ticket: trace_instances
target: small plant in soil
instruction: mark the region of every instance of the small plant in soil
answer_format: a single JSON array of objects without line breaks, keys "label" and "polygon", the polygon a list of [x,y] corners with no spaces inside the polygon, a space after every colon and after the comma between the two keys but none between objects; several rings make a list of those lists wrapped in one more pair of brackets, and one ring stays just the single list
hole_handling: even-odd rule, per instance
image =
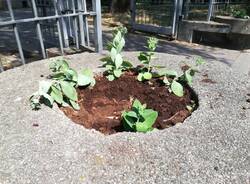
[{"label": "small plant in soil", "polygon": [[137,79],[140,81],[148,80],[152,79],[153,75],[152,70],[157,67],[153,65],[152,66],[151,62],[153,58],[155,53],[154,53],[157,46],[158,40],[158,39],[151,37],[150,37],[147,42],[147,46],[145,47],[149,50],[146,52],[140,52],[140,56],[139,54],[138,59],[140,60],[141,64],[142,65],[138,66],[138,73]]},{"label": "small plant in soil", "polygon": [[52,108],[54,102],[64,107],[70,106],[74,108],[75,110],[79,110],[78,99],[76,88],[80,86],[95,86],[95,81],[94,76],[91,70],[85,69],[78,73],[73,69],[69,67],[69,65],[66,60],[62,59],[58,59],[57,61],[52,63],[50,66],[52,73],[49,77],[52,80],[46,81],[39,81],[39,90],[33,94],[30,98],[30,102],[32,109],[36,110],[40,109],[42,103]]},{"label": "small plant in soil", "polygon": [[124,111],[122,114],[122,116],[123,126],[126,131],[142,132],[146,132],[151,131],[155,128],[152,127],[156,120],[158,116],[158,112],[151,109],[147,109],[146,106],[147,108],[146,104],[141,104],[141,103],[138,99],[134,100],[131,111]]},{"label": "small plant in soil", "polygon": [[161,69],[163,70],[158,71],[157,75],[161,77],[163,77],[163,83],[168,87],[170,92],[173,92],[176,96],[181,97],[184,95],[184,88],[183,86],[187,84],[192,86],[193,78],[196,72],[198,72],[198,71],[197,67],[202,64],[204,63],[204,62],[203,58],[199,57],[196,59],[196,63],[195,66],[185,65],[185,68],[183,69],[183,73],[182,75],[178,75],[177,71],[173,70]]},{"label": "small plant in soil", "polygon": [[127,29],[123,27],[120,27],[116,29],[113,34],[113,41],[108,44],[109,56],[102,59],[102,60],[104,63],[103,65],[106,69],[106,74],[109,81],[112,81],[118,78],[122,75],[124,71],[132,67],[132,64],[129,62],[124,60],[121,54],[122,50],[125,45],[125,41],[124,36],[127,32]]}]

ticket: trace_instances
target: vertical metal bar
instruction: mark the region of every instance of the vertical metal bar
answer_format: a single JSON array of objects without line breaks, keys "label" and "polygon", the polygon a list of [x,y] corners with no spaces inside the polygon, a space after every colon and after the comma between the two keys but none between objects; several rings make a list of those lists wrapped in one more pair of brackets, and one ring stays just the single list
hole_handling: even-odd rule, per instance
[{"label": "vertical metal bar", "polygon": [[95,38],[95,48],[96,52],[97,52],[101,53],[103,49],[102,38],[102,33],[101,16],[101,5],[100,0],[92,0],[93,10],[96,12],[96,16],[94,16],[94,22]]},{"label": "vertical metal bar", "polygon": [[174,13],[173,18],[172,31],[172,35],[175,35],[176,29],[177,16],[178,12],[178,0],[174,0]]},{"label": "vertical metal bar", "polygon": [[[47,56],[45,50],[43,39],[43,37],[40,24],[39,21],[36,21],[37,33],[38,39],[39,37],[40,44],[42,55],[44,59],[48,57]],[[35,0],[33,0],[31,1],[34,15],[35,18],[39,17],[38,16],[38,14],[36,5]]]},{"label": "vertical metal bar", "polygon": [[[64,54],[63,44],[62,33],[59,20],[57,17],[56,21],[58,33],[60,47],[60,49],[63,56]],[[57,0],[53,0],[54,5],[55,9],[55,15],[58,15],[57,2]]]},{"label": "vertical metal bar", "polygon": [[[87,46],[90,46],[89,32],[89,28],[88,23],[87,16],[84,16],[83,21],[84,19],[84,28],[86,36],[87,42]],[[84,12],[87,12],[86,0],[82,0],[83,2],[82,1],[83,4]]]},{"label": "vertical metal bar", "polygon": [[[22,47],[20,40],[18,29],[16,24],[13,24],[13,28],[17,44],[20,56],[22,63],[23,64],[25,64],[25,60]],[[7,4],[10,15],[12,20],[15,21],[14,15],[11,2],[10,0],[7,0]]]},{"label": "vertical metal bar", "polygon": [[[69,40],[68,35],[66,22],[64,18],[61,18],[59,22],[60,24],[60,21],[62,25],[62,29],[64,44],[67,49],[69,46]],[[59,0],[58,3],[59,7],[58,5],[60,11],[63,11],[64,10],[64,6],[63,2],[65,1]]]},{"label": "vertical metal bar", "polygon": [[4,71],[4,70],[1,58],[0,56],[0,73]]},{"label": "vertical metal bar", "polygon": [[178,34],[178,30],[179,22],[182,20],[183,16],[183,5],[184,1],[182,0],[178,0],[177,8],[177,12],[176,23],[174,30],[175,28],[174,33],[174,37],[177,38]]},{"label": "vertical metal bar", "polygon": [[[71,17],[67,17],[68,22],[67,20],[66,24],[67,22],[67,27],[69,31],[69,36],[72,37],[73,33],[72,34],[72,29],[71,24],[72,26],[71,21]],[[68,12],[70,9],[70,1],[68,0],[64,1],[66,2],[66,7],[67,13],[65,14],[68,14]]]},{"label": "vertical metal bar", "polygon": [[188,19],[189,15],[190,7],[191,0],[187,0],[185,4],[185,14],[184,18],[187,19]]},{"label": "vertical metal bar", "polygon": [[[79,24],[80,38],[80,43],[82,46],[86,46],[85,39],[84,28],[83,19],[83,15],[79,15]],[[78,6],[78,11],[83,11],[83,5],[82,0],[77,0]]]},{"label": "vertical metal bar", "polygon": [[209,7],[208,12],[207,21],[210,21],[213,13],[213,10],[214,0],[210,0],[209,3]]},{"label": "vertical metal bar", "polygon": [[[73,18],[74,33],[75,35],[75,40],[76,48],[79,49],[79,45],[78,32],[77,20],[75,16]],[[75,4],[75,0],[72,0],[72,6],[74,15],[75,14],[76,12]]]},{"label": "vertical metal bar", "polygon": [[131,0],[130,8],[131,16],[131,21],[132,29],[136,21],[136,1],[135,0]]}]

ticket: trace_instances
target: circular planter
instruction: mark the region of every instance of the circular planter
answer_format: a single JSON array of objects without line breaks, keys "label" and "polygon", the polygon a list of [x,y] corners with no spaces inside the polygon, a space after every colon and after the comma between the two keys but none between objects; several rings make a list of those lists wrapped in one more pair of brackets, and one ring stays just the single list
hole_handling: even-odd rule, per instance
[{"label": "circular planter", "polygon": [[[38,184],[63,183],[181,183],[247,183],[249,179],[249,141],[250,123],[249,105],[246,101],[250,90],[249,77],[235,72],[228,65],[218,61],[210,61],[201,68],[201,73],[195,77],[193,87],[199,98],[199,108],[188,118],[182,123],[170,128],[159,131],[154,131],[146,134],[126,132],[109,136],[105,136],[98,131],[86,129],[74,123],[68,118],[56,107],[52,109],[45,107],[40,111],[32,111],[29,106],[28,97],[38,88],[38,81],[43,80],[40,75],[49,75],[48,67],[50,60],[44,60],[4,72],[0,74],[0,158],[0,181],[4,183],[34,183]],[[96,73],[101,72],[99,59],[103,56],[85,53],[69,56],[72,68],[92,68]],[[170,68],[179,69],[179,65],[183,60],[192,63],[192,59],[180,56],[158,53],[155,63],[164,65]],[[124,55],[134,61],[138,53],[129,52]],[[204,82],[203,79],[211,79],[217,83]]]}]

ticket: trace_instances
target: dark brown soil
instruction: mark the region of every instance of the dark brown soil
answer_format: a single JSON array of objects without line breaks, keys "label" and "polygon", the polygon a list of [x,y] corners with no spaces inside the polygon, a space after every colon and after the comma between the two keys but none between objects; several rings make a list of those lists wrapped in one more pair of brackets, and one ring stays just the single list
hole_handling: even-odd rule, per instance
[{"label": "dark brown soil", "polygon": [[111,134],[123,131],[123,127],[121,121],[121,115],[122,111],[130,109],[133,100],[137,98],[143,103],[146,103],[148,108],[158,111],[159,115],[155,124],[154,125],[155,128],[162,129],[172,126],[179,122],[183,122],[191,113],[186,109],[186,106],[191,104],[193,96],[189,88],[185,87],[185,96],[180,98],[170,93],[167,88],[162,85],[159,81],[155,80],[143,83],[137,81],[135,76],[131,73],[128,73],[115,81],[109,82],[106,77],[100,76],[96,77],[97,82],[93,89],[85,88],[87,89],[78,89],[78,94],[80,107],[80,111],[75,111],[71,108],[61,108],[66,115],[76,123],[80,124],[89,129],[93,128],[105,134]]}]

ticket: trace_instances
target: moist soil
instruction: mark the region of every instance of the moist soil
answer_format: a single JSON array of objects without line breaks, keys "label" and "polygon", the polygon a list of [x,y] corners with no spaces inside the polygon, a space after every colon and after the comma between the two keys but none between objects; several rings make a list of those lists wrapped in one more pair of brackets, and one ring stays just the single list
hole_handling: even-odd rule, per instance
[{"label": "moist soil", "polygon": [[153,127],[160,129],[167,128],[173,126],[177,123],[182,122],[191,114],[186,108],[186,106],[192,104],[194,98],[194,94],[188,86],[185,87],[185,95],[182,97],[178,97],[168,91],[168,90],[160,81],[156,79],[149,82],[140,82],[136,80],[136,76],[131,72],[126,74],[118,79],[111,82],[107,80],[105,76],[96,76],[96,84],[92,89],[88,88],[79,88],[78,91],[80,110],[76,111],[71,108],[60,107],[61,109],[74,123],[80,124],[89,129],[94,129],[105,134],[112,134],[124,131],[122,123],[121,115],[124,110],[130,110],[133,100],[137,99],[143,103],[147,104],[147,107],[158,111],[158,117]]}]

